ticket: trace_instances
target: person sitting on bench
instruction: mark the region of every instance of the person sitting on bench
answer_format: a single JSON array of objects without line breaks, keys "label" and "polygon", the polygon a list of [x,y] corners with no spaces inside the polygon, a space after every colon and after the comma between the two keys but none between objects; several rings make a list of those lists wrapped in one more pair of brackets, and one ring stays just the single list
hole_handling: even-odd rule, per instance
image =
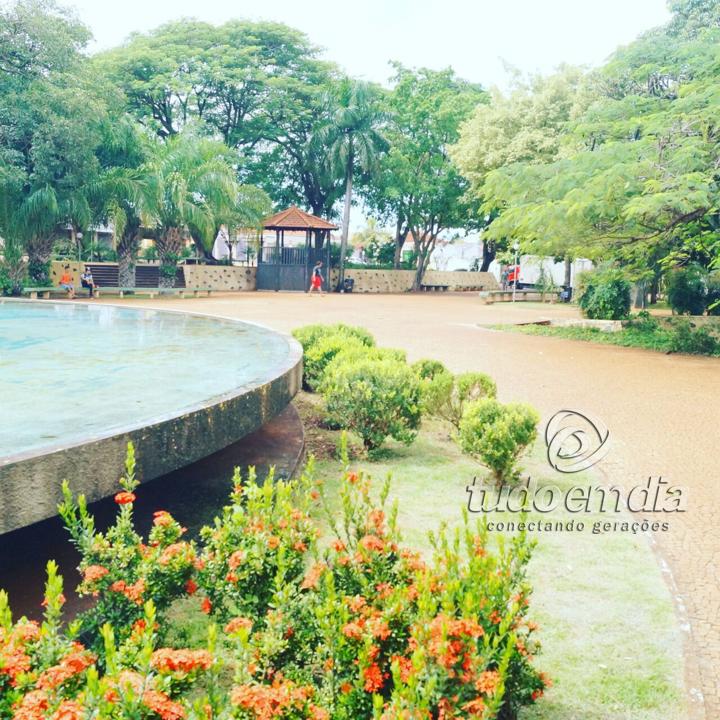
[{"label": "person sitting on bench", "polygon": [[74,287],[73,280],[72,276],[70,272],[70,265],[64,266],[64,271],[60,279],[60,286],[67,291],[69,299],[74,299]]},{"label": "person sitting on bench", "polygon": [[94,297],[94,292],[96,285],[93,278],[92,273],[89,267],[85,265],[85,269],[81,277],[81,281],[82,287],[89,289],[89,297],[92,298]]}]

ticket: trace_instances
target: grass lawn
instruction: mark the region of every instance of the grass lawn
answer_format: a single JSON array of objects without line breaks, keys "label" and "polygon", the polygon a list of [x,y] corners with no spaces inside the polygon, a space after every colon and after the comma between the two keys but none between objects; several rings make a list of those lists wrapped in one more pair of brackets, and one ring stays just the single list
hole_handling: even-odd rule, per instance
[{"label": "grass lawn", "polygon": [[[592,534],[589,530],[592,520],[607,516],[589,515],[585,532],[532,534],[539,540],[529,569],[534,590],[530,617],[539,623],[543,651],[535,663],[552,677],[555,685],[536,706],[523,712],[522,720],[671,720],[684,718],[682,641],[668,591],[645,536],[628,534]],[[428,551],[427,532],[444,522],[451,526],[460,521],[462,506],[467,504],[466,487],[483,469],[460,453],[449,437],[447,426],[427,421],[415,444],[407,447],[392,443],[382,458],[356,460],[352,465],[371,474],[379,485],[389,473],[392,477],[391,497],[399,503],[399,520],[406,542]],[[300,396],[298,403],[306,422],[309,451],[317,453],[317,474],[324,480],[330,500],[336,497],[342,468],[333,451],[340,435],[318,426],[319,413],[315,396]],[[549,473],[540,451],[526,461],[524,469],[539,481]],[[574,475],[566,486],[589,483],[591,478]],[[574,517],[557,512],[551,516],[553,521]],[[555,477],[550,483],[562,486]]]},{"label": "grass lawn", "polygon": [[[540,325],[498,325],[494,328],[506,331],[518,332],[529,335],[556,337],[573,340],[591,341],[603,344],[631,347],[637,347],[666,353],[673,352],[673,332],[667,327],[661,327],[651,331],[630,327],[625,328],[617,332],[604,332],[595,328],[568,327]],[[712,353],[692,353],[695,354],[709,354],[720,356],[720,348]]]}]

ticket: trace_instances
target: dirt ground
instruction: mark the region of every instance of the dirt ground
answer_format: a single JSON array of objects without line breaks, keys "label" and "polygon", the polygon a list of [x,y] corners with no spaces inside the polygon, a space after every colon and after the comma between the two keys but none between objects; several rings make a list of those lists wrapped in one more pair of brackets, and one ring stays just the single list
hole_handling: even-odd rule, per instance
[{"label": "dirt ground", "polygon": [[720,424],[720,362],[716,359],[662,354],[641,350],[489,330],[479,325],[517,322],[549,317],[574,316],[578,311],[568,306],[518,303],[483,306],[475,293],[430,295],[343,295],[307,296],[303,294],[259,292],[222,295],[190,300],[169,299],[127,301],[123,304],[199,312],[254,321],[285,332],[309,322],[342,322],[361,325],[373,332],[380,345],[405,348],[411,361],[425,356],[441,360],[453,371],[482,370],[495,378],[501,399],[529,402],[539,409],[545,422],[561,408],[591,413],[603,420],[610,432],[611,449],[599,468],[608,482],[628,487],[644,483],[650,477],[662,476],[674,485],[687,486],[688,510],[668,517],[670,529],[651,538],[675,599],[681,624],[687,623],[687,675],[694,716],[700,717],[703,696],[708,720],[720,719],[720,531],[720,483],[715,475]]}]

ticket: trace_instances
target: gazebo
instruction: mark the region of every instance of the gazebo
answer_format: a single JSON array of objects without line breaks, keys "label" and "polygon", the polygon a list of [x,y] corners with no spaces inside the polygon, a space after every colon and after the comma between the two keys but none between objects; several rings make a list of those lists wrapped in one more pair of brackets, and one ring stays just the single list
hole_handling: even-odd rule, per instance
[{"label": "gazebo", "polygon": [[[329,284],[330,250],[330,232],[339,228],[333,223],[305,212],[297,207],[293,206],[266,219],[263,225],[257,271],[257,288],[276,290],[306,290],[309,285],[312,268],[318,260],[323,261],[325,279]],[[297,246],[285,246],[285,232],[304,233],[304,244]],[[275,231],[274,241],[266,242],[265,236],[267,231]]]}]

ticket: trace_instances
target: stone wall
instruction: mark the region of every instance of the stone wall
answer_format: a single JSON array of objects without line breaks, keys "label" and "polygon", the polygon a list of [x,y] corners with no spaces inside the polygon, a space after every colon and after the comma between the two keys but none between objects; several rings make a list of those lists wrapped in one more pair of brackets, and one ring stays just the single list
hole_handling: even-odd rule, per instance
[{"label": "stone wall", "polygon": [[84,262],[70,261],[52,261],[50,269],[50,280],[53,286],[60,286],[60,279],[64,273],[65,266],[69,266],[69,271],[73,277],[73,282],[76,289],[80,287],[80,277],[84,269],[85,264]]},{"label": "stone wall", "polygon": [[185,284],[187,288],[209,288],[215,291],[256,291],[256,267],[209,265],[184,265]]},{"label": "stone wall", "polygon": [[[345,273],[346,277],[355,279],[354,292],[365,293],[400,293],[407,292],[411,289],[415,275],[415,271],[407,270],[347,269]],[[499,287],[495,278],[491,273],[485,272],[433,271],[427,271],[423,283],[427,285],[447,285],[450,291],[477,290],[495,290]],[[336,286],[338,278],[338,271],[334,269],[330,272],[331,288]]]}]

